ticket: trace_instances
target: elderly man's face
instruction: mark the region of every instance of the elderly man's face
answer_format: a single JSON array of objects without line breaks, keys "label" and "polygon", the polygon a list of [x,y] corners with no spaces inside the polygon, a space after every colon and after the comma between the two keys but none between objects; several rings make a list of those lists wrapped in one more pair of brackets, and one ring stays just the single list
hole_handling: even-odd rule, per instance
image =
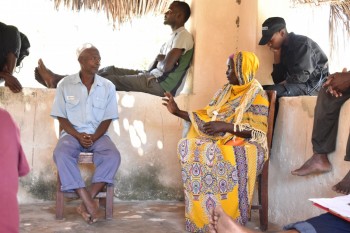
[{"label": "elderly man's face", "polygon": [[100,56],[99,51],[95,48],[90,48],[85,50],[80,54],[79,61],[81,66],[81,70],[88,73],[92,74],[96,74],[100,66],[101,57]]}]

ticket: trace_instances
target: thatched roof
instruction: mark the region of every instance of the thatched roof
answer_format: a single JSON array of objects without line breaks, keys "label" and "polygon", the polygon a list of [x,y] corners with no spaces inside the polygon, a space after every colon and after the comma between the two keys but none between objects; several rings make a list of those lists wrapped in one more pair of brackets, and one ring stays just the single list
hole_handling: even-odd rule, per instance
[{"label": "thatched roof", "polygon": [[151,13],[155,14],[155,15],[164,13],[167,8],[172,1],[173,0],[54,0],[55,8],[58,9],[62,5],[75,11],[78,11],[82,9],[89,9],[98,11],[102,11],[106,12],[108,19],[113,21],[113,23],[118,25],[125,22],[130,21],[135,17],[139,17]]},{"label": "thatched roof", "polygon": [[341,31],[343,35],[350,36],[350,26],[349,22],[350,18],[350,0],[290,0],[295,5],[303,5],[308,4],[314,6],[318,6],[326,4],[330,5],[329,31],[329,37],[331,49],[331,57],[333,53],[339,49],[339,44],[343,38],[339,38],[339,32]]}]

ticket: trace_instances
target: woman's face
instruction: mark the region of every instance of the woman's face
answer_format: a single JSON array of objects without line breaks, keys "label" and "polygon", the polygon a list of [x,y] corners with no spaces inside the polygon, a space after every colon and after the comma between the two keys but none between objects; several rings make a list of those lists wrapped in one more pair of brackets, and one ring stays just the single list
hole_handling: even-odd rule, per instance
[{"label": "woman's face", "polygon": [[228,80],[230,84],[235,85],[239,85],[238,79],[235,73],[234,68],[234,63],[233,59],[229,58],[227,62],[227,68],[226,75]]}]

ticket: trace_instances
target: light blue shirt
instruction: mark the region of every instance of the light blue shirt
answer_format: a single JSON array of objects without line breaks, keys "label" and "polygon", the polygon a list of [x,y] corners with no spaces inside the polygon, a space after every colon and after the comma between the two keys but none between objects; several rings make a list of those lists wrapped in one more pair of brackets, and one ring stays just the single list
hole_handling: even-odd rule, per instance
[{"label": "light blue shirt", "polygon": [[[56,90],[56,94],[51,112],[51,116],[55,118],[60,117],[68,119],[73,126],[78,132],[83,133],[93,134],[101,123],[102,121],[111,119],[112,120],[118,119],[117,97],[114,84],[108,80],[96,74],[89,94],[86,87],[82,82],[78,73],[66,77],[59,82]],[[64,131],[61,136],[65,135]]]}]

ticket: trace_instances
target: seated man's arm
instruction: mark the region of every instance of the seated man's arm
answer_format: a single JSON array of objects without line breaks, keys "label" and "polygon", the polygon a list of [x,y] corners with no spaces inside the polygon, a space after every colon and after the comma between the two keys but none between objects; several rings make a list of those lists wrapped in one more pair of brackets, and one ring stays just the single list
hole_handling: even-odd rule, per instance
[{"label": "seated man's arm", "polygon": [[328,60],[326,56],[320,48],[313,45],[313,46],[303,41],[296,44],[290,56],[288,64],[288,74],[286,78],[288,83],[304,83],[308,81],[312,75],[315,70],[318,69],[321,71],[327,66]]},{"label": "seated man's arm", "polygon": [[280,64],[273,64],[273,70],[271,74],[274,84],[278,84],[284,81],[285,81],[286,71],[282,65],[282,64],[278,63]]},{"label": "seated man's arm", "polygon": [[150,72],[157,67],[158,61],[159,58],[157,57],[161,56],[165,56],[164,57],[166,56],[164,55],[159,54],[153,62],[149,67],[148,72]]},{"label": "seated man's arm", "polygon": [[60,124],[60,127],[67,133],[76,138],[83,147],[86,148],[90,147],[93,143],[93,142],[90,135],[85,133],[79,133],[73,126],[67,118],[57,117],[58,120]]},{"label": "seated man's arm", "polygon": [[94,142],[98,140],[98,139],[106,133],[109,127],[111,122],[112,122],[112,119],[107,119],[109,120],[105,120],[101,122],[101,123],[96,130],[94,134],[91,135],[91,140]]},{"label": "seated man's arm", "polygon": [[160,66],[158,66],[163,73],[165,73],[169,72],[174,68],[184,51],[184,49],[176,48],[174,48],[170,50],[167,55],[159,55],[157,56],[157,60],[160,64]]},{"label": "seated man's arm", "polygon": [[94,133],[90,135],[91,137],[92,142],[96,141],[106,133],[112,121],[118,119],[118,107],[116,95],[115,91],[115,87],[114,85],[110,83],[108,87],[108,89],[106,99],[107,102],[106,105],[103,118],[101,120],[97,128]]},{"label": "seated man's arm", "polygon": [[277,50],[273,50],[274,58],[273,70],[271,74],[274,84],[278,84],[284,81],[285,81],[285,77],[287,72],[286,70],[283,66],[280,61],[281,59],[281,49],[275,49]]}]

